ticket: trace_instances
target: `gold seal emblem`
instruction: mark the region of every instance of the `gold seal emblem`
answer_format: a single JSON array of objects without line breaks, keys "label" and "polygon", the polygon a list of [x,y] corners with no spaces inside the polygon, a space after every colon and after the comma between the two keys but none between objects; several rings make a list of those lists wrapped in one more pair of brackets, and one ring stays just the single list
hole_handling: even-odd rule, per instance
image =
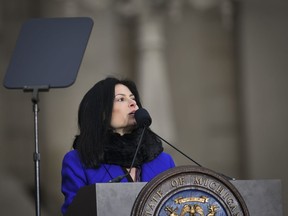
[{"label": "gold seal emblem", "polygon": [[131,212],[131,216],[249,216],[248,209],[242,197],[232,183],[220,174],[206,168],[191,166],[179,166],[164,172],[159,175],[150,182],[146,184],[140,192],[135,202]]}]

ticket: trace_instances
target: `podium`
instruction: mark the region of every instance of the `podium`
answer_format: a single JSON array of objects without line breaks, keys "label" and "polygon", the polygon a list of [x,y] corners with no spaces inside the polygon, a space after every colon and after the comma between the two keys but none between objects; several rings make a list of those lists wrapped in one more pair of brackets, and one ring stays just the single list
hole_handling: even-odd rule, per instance
[{"label": "podium", "polygon": [[[145,193],[150,190],[151,193],[151,182],[147,183],[137,183],[99,183],[81,188],[72,203],[69,207],[65,216],[74,216],[78,215],[93,216],[112,216],[110,215],[124,216],[157,215],[180,215],[178,209],[178,214],[168,214],[160,213],[159,209],[157,214],[155,213],[140,213],[135,210],[135,206],[145,206]],[[240,215],[262,216],[263,215],[275,215],[279,216],[283,215],[281,188],[281,181],[276,179],[272,179],[270,180],[233,180],[229,181],[241,196],[243,199],[248,210],[243,213],[239,214]],[[226,215],[233,215],[228,212]],[[165,174],[161,177],[166,178]],[[153,208],[153,205],[148,205],[152,208]],[[208,215],[208,213],[204,213],[203,215]],[[162,179],[160,184],[162,184],[163,180]],[[150,201],[152,200],[147,196]],[[167,203],[167,198],[165,202]]]}]

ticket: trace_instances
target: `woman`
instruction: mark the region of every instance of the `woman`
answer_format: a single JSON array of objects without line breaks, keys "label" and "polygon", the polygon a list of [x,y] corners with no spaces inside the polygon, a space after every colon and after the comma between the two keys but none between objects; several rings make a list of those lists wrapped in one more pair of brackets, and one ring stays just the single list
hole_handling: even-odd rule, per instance
[{"label": "woman", "polygon": [[62,208],[63,215],[71,203],[77,192],[82,186],[98,183],[108,182],[120,176],[126,175],[120,182],[147,182],[160,173],[175,166],[174,162],[170,155],[164,153],[161,141],[157,138],[148,129],[145,133],[133,167],[130,171],[130,168],[137,146],[141,133],[143,129],[138,128],[134,116],[135,111],[141,108],[140,98],[136,86],[132,81],[124,80],[109,77],[95,84],[85,95],[80,104],[78,115],[78,124],[80,133],[76,136],[73,146],[74,149],[66,154],[63,160],[62,169],[62,192],[66,198]]}]

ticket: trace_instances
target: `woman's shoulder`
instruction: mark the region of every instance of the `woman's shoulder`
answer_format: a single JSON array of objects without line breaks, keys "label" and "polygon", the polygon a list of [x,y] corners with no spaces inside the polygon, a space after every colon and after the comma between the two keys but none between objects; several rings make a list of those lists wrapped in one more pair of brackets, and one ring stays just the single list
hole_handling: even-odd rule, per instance
[{"label": "woman's shoulder", "polygon": [[73,163],[80,161],[80,159],[79,152],[76,150],[70,150],[72,151],[68,151],[64,156],[63,159],[63,163],[64,163],[75,162]]},{"label": "woman's shoulder", "polygon": [[171,155],[165,152],[161,152],[155,159],[150,162],[150,164],[158,164],[156,165],[162,164],[163,166],[174,167],[175,165],[174,161]]},{"label": "woman's shoulder", "polygon": [[74,150],[71,150],[67,152],[66,153],[64,156],[64,158],[77,157],[79,157],[79,154],[77,150],[73,149]]},{"label": "woman's shoulder", "polygon": [[165,152],[161,152],[158,156],[157,158],[159,159],[172,160],[173,160],[171,155]]},{"label": "woman's shoulder", "polygon": [[155,159],[149,162],[144,164],[142,167],[142,181],[149,181],[159,174],[167,170],[175,167],[175,164],[173,159],[170,154],[169,154],[165,152],[161,152]]}]

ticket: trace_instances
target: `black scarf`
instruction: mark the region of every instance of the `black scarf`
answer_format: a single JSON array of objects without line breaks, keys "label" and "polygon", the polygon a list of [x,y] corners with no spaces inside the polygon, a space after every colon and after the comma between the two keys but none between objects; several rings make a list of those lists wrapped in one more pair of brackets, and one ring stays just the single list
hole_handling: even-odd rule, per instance
[{"label": "black scarf", "polygon": [[[123,167],[130,168],[134,155],[136,151],[139,140],[143,129],[139,128],[133,131],[132,133],[128,134],[120,135],[116,133],[111,133],[105,145],[104,154],[104,163],[110,164],[114,164],[119,165]],[[147,129],[143,137],[137,156],[135,160],[134,167],[142,166],[142,164],[150,161],[157,157],[163,150],[162,144],[160,140],[153,134]]]}]

